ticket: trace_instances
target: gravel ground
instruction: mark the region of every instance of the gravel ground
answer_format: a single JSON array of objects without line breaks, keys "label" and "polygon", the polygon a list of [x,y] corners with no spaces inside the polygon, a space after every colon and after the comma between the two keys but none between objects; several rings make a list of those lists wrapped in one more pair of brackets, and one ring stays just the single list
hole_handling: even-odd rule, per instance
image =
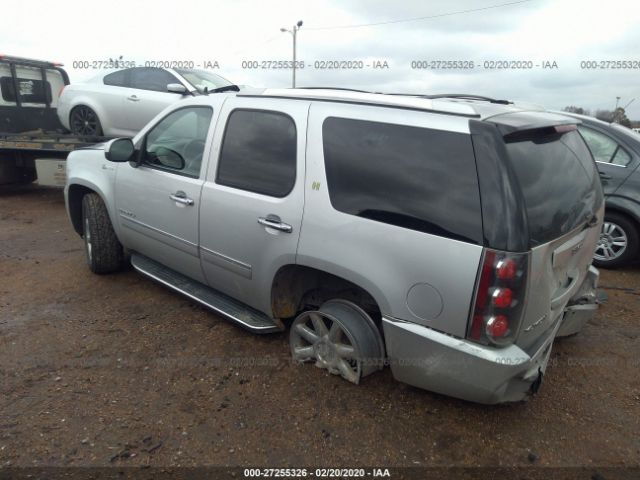
[{"label": "gravel ground", "polygon": [[445,466],[558,466],[617,467],[640,465],[640,396],[639,353],[640,270],[638,266],[613,272],[602,271],[601,284],[609,299],[580,335],[557,341],[541,392],[530,402],[488,408],[416,389],[394,381],[388,369],[366,379],[357,387],[310,365],[296,366],[289,361],[286,334],[256,336],[235,327],[206,310],[131,271],[98,277],[86,268],[82,240],[74,233],[66,216],[61,190],[32,188],[0,189],[0,466],[184,466],[207,465],[308,466]]}]

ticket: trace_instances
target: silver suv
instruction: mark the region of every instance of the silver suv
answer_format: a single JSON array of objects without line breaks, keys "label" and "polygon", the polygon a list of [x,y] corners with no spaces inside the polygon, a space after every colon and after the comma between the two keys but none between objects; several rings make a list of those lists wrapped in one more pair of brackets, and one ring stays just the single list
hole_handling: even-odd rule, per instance
[{"label": "silver suv", "polygon": [[395,379],[426,389],[477,402],[492,403],[521,400],[539,388],[555,337],[577,333],[595,312],[598,272],[591,264],[604,214],[603,196],[594,160],[575,126],[580,120],[480,97],[387,95],[334,89],[270,89],[194,97],[164,110],[133,139],[120,139],[69,154],[65,194],[69,216],[77,233],[84,237],[89,268],[97,274],[118,271],[129,258],[136,270],[208,307],[256,334],[290,329],[290,351],[295,361],[309,361],[354,383],[389,364]]}]

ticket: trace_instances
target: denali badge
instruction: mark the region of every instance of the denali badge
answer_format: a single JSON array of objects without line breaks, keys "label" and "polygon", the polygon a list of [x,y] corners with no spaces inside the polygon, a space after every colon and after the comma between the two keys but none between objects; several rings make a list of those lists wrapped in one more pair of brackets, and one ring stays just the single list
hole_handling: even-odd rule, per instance
[{"label": "denali badge", "polygon": [[526,330],[523,331],[528,332],[532,330],[542,324],[545,319],[546,319],[547,315],[548,314],[545,314],[535,322],[526,328],[524,329]]},{"label": "denali badge", "polygon": [[583,242],[580,243],[571,249],[571,252],[572,256],[576,254],[582,247],[583,246]]},{"label": "denali badge", "polygon": [[134,218],[137,216],[132,212],[127,210],[121,209],[119,209],[120,214],[123,216],[125,216],[130,218]]}]

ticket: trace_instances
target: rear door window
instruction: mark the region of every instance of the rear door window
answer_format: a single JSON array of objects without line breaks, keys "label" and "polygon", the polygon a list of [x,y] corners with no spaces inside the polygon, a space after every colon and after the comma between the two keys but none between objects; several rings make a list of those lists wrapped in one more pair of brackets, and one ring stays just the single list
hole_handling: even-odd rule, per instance
[{"label": "rear door window", "polygon": [[510,163],[516,175],[526,206],[531,246],[543,244],[555,239],[569,232],[587,221],[601,205],[603,197],[598,174],[591,154],[580,134],[575,130],[562,134],[555,133],[535,136],[518,141],[508,142],[507,147]]},{"label": "rear door window", "polygon": [[580,125],[578,128],[592,153],[596,161],[604,163],[610,163],[621,166],[627,166],[631,159],[630,155],[612,138],[591,128]]},{"label": "rear door window", "polygon": [[611,161],[612,164],[620,166],[627,166],[631,161],[631,156],[620,146],[613,157]]},{"label": "rear door window", "polygon": [[343,118],[329,117],[323,123],[323,145],[330,201],[336,210],[375,221],[477,244],[482,244],[482,227],[479,192],[475,161],[470,135],[409,126]]},{"label": "rear door window", "polygon": [[128,87],[128,80],[130,69],[125,69],[127,70],[122,70],[111,73],[107,75],[103,78],[103,84],[111,86]]},{"label": "rear door window", "polygon": [[295,124],[292,118],[280,112],[261,110],[250,110],[238,109],[231,113],[228,120],[222,145],[216,180],[218,184],[275,197],[286,197],[294,187],[296,176],[296,157],[297,145]]}]

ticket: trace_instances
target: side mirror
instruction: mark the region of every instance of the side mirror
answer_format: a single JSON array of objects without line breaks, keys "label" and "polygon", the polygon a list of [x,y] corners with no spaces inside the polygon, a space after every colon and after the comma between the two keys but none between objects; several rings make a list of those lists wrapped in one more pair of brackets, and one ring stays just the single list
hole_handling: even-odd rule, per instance
[{"label": "side mirror", "polygon": [[161,146],[156,149],[154,153],[156,162],[162,166],[172,169],[179,170],[184,170],[186,163],[183,157],[177,152],[171,149]]},{"label": "side mirror", "polygon": [[172,93],[184,94],[188,93],[186,88],[184,85],[177,83],[172,83],[167,85],[167,92]]},{"label": "side mirror", "polygon": [[129,138],[118,138],[107,143],[105,147],[105,155],[106,159],[112,162],[128,162],[132,157],[135,149],[132,140]]}]

